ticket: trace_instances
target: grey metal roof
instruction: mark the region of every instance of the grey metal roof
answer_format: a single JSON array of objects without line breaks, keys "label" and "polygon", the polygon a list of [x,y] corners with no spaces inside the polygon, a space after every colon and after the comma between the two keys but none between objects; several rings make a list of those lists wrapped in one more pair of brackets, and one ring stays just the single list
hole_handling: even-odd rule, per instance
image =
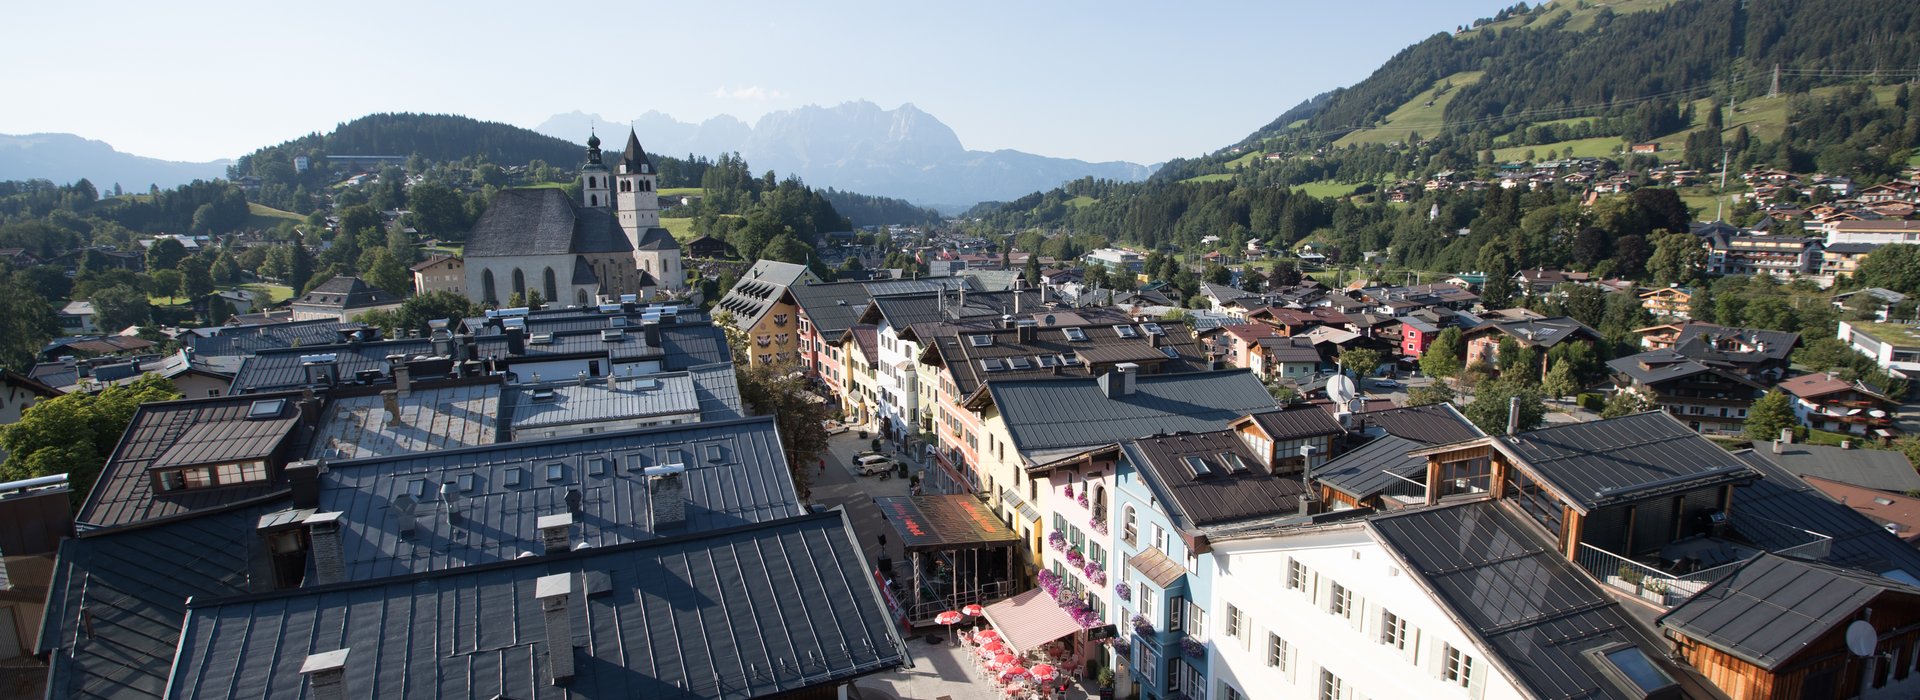
[{"label": "grey metal roof", "polygon": [[660,348],[663,353],[663,369],[676,371],[718,363],[729,363],[733,361],[724,330],[709,323],[684,323],[662,326]]},{"label": "grey metal roof", "polygon": [[1308,404],[1291,404],[1254,412],[1249,416],[1275,443],[1305,438],[1336,435],[1344,432],[1338,422],[1326,411]]},{"label": "grey metal roof", "polygon": [[1363,412],[1356,415],[1356,419],[1367,429],[1379,429],[1387,434],[1430,445],[1453,443],[1485,436],[1482,432],[1449,403],[1434,404]]},{"label": "grey metal roof", "polygon": [[1675,380],[1706,374],[1717,374],[1727,385],[1745,385],[1752,393],[1758,393],[1764,389],[1738,373],[1707,364],[1670,349],[1659,349],[1607,361],[1609,368],[1641,385],[1652,386]]},{"label": "grey metal roof", "polygon": [[[1271,474],[1233,429],[1140,438],[1123,444],[1123,449],[1156,491],[1171,504],[1176,515],[1195,528],[1239,521],[1299,513],[1299,497],[1306,489],[1299,478]],[[1197,459],[1208,468],[1205,475],[1195,475],[1187,463],[1187,459]]]},{"label": "grey metal roof", "polygon": [[[306,698],[306,682],[299,669],[311,655],[347,648],[344,695],[359,698],[769,698],[810,689],[829,689],[858,677],[911,663],[905,644],[889,615],[842,511],[835,511],[728,530],[351,585],[206,602],[197,601],[188,611],[168,691],[173,698]],[[575,650],[574,677],[564,686],[549,682],[544,611],[535,591],[542,576],[566,574],[573,592],[568,597]]]},{"label": "grey metal roof", "polygon": [[1029,454],[1066,448],[1110,444],[1144,435],[1185,431],[1218,430],[1243,414],[1274,407],[1274,401],[1261,382],[1247,370],[1238,369],[1135,377],[1135,393],[1109,400],[1095,378],[1023,379],[989,383],[988,389],[1018,449]]},{"label": "grey metal roof", "polygon": [[266,553],[254,526],[262,513],[284,507],[278,504],[239,507],[145,527],[122,529],[63,541],[55,562],[37,648],[48,653],[48,698],[160,698],[163,693],[187,598],[218,598],[245,593],[271,580]]},{"label": "grey metal roof", "polygon": [[[542,551],[535,521],[541,516],[566,512],[568,491],[581,493],[581,514],[574,541],[598,547],[655,538],[647,484],[637,467],[684,463],[687,525],[670,533],[712,530],[787,517],[801,510],[771,416],[727,422],[701,423],[494,445],[378,459],[330,463],[320,480],[320,511],[341,513],[347,579],[360,580],[512,559],[522,553]],[[403,493],[416,497],[416,534],[403,537],[392,504]],[[449,523],[447,507],[439,495],[444,484],[462,489],[470,476],[471,490],[459,491],[459,523]]]},{"label": "grey metal roof", "polygon": [[882,296],[876,293],[872,304],[889,325],[903,330],[920,323],[995,319],[1015,312],[1016,300],[1022,309],[1041,310],[1044,306],[1036,292],[1025,290],[1001,292],[967,292],[964,297],[957,291]]},{"label": "grey metal roof", "polygon": [[[91,528],[117,526],[220,507],[272,493],[285,487],[272,457],[295,450],[299,393],[287,393],[220,397],[148,403],[138,408],[74,520]],[[270,463],[268,482],[176,491],[163,496],[154,494],[151,469],[194,465],[262,458]],[[247,417],[254,402],[269,399],[285,400],[281,411],[275,418],[251,420]]]},{"label": "grey metal roof", "polygon": [[1771,672],[1806,652],[1809,644],[1859,617],[1859,611],[1884,594],[1895,593],[1911,598],[1920,595],[1920,589],[1867,572],[1771,554],[1763,554],[1738,566],[1734,571],[1660,617],[1657,623]]},{"label": "grey metal roof", "polygon": [[501,189],[469,233],[464,253],[467,258],[575,254],[632,251],[632,245],[609,210],[577,206],[564,190],[552,188]]},{"label": "grey metal roof", "polygon": [[399,299],[387,292],[372,286],[357,277],[337,276],[311,290],[296,301],[296,304],[345,309],[351,309],[400,303]]},{"label": "grey metal roof", "polygon": [[1835,446],[1796,444],[1780,445],[1781,452],[1776,454],[1770,444],[1760,445],[1755,454],[1799,476],[1812,476],[1874,489],[1898,493],[1920,490],[1920,473],[1902,452],[1894,450],[1845,449]]},{"label": "grey metal roof", "polygon": [[1311,339],[1304,336],[1284,336],[1280,337],[1263,337],[1256,339],[1256,343],[1262,350],[1269,362],[1294,362],[1317,363],[1322,359],[1319,349]]},{"label": "grey metal roof", "polygon": [[[364,343],[293,347],[258,351],[244,360],[237,371],[230,392],[238,394],[299,388],[308,385],[308,373],[301,358],[319,354],[335,355],[336,376],[349,382],[359,371],[370,370],[386,371],[391,366],[386,358],[390,355],[427,355],[433,352],[432,342],[427,339],[406,339]],[[497,341],[500,349],[497,354],[505,355],[504,341]]]},{"label": "grey metal roof", "polygon": [[984,291],[975,280],[968,276],[958,277],[933,277],[929,278],[888,280],[868,282],[866,286],[868,293],[873,296],[881,296],[926,293],[930,294],[940,290],[956,290],[964,287],[972,291]]},{"label": "grey metal roof", "polygon": [[769,260],[759,260],[741,276],[716,305],[714,311],[729,310],[735,317],[735,326],[743,329],[753,327],[774,305],[786,288],[807,279],[816,279],[806,266]]},{"label": "grey metal roof", "polygon": [[194,349],[196,358],[227,357],[242,357],[266,350],[302,346],[328,345],[341,342],[343,332],[364,328],[363,324],[342,322],[335,320],[316,320],[259,325],[198,329],[182,338],[186,345]]},{"label": "grey metal roof", "polygon": [[661,227],[650,227],[641,232],[639,244],[635,249],[652,251],[675,250],[680,250],[679,242],[673,238],[669,230]]},{"label": "grey metal roof", "polygon": [[825,283],[803,283],[787,287],[797,306],[805,313],[817,332],[828,342],[837,342],[841,334],[855,323],[872,298],[862,282]]},{"label": "grey metal roof", "polygon": [[1511,436],[1495,437],[1529,464],[1530,469],[1586,509],[1673,489],[1692,488],[1750,478],[1754,472],[1743,462],[1663,412],[1653,411],[1613,419],[1557,426]]},{"label": "grey metal roof", "polygon": [[488,444],[501,440],[501,385],[499,381],[431,386],[417,381],[406,397],[395,397],[401,412],[397,420],[387,412],[382,395],[331,396],[307,453],[308,458],[353,459],[450,449]]},{"label": "grey metal roof", "polygon": [[1546,698],[1606,697],[1627,698],[1584,651],[1617,643],[1638,645],[1656,665],[1664,659],[1663,646],[1635,624],[1617,603],[1599,591],[1530,524],[1495,501],[1477,501],[1454,506],[1400,510],[1367,521],[1377,539],[1413,573],[1416,580],[1464,626],[1530,696]]},{"label": "grey metal roof", "polygon": [[1407,453],[1428,445],[1390,434],[1375,439],[1334,459],[1315,471],[1315,477],[1320,483],[1357,499],[1363,499],[1377,495],[1395,485],[1406,483],[1402,478],[1424,483],[1427,464],[1426,457],[1410,457]]},{"label": "grey metal roof", "polygon": [[[1035,327],[1032,342],[1019,343],[1018,330],[974,324],[922,324],[913,329],[922,342],[938,348],[939,355],[960,396],[970,396],[985,382],[1015,378],[1056,376],[1056,367],[1042,362],[1056,362],[1068,352],[1083,361],[1073,366],[1058,364],[1058,374],[1085,376],[1119,362],[1133,362],[1142,366],[1141,372],[1162,373],[1188,371],[1204,366],[1205,352],[1186,328],[1177,324],[1162,324],[1164,334],[1158,347],[1145,332],[1131,338],[1119,337],[1113,327],[1130,324],[1121,319],[1077,323],[1060,319],[1070,314],[1035,314],[1056,319],[1060,325]],[[1079,328],[1085,335],[1085,341],[1069,341],[1063,334],[1068,327]],[[991,345],[975,346],[970,336],[991,337]],[[999,369],[987,370],[981,362],[991,359],[1000,360]],[[1006,363],[1017,358],[1026,365],[1024,369]],[[1074,314],[1074,321],[1085,320]]]},{"label": "grey metal roof", "polygon": [[[1735,515],[1737,529],[1739,515],[1755,515],[1833,538],[1825,561],[1884,574],[1897,570],[1920,581],[1920,550],[1902,540],[1871,519],[1827,496],[1792,473],[1751,450],[1743,450],[1734,454],[1764,477],[1756,482],[1734,488],[1732,511]],[[1805,542],[1799,533],[1781,532],[1794,538],[1783,542],[1765,542],[1765,535],[1786,530],[1782,528],[1765,528],[1757,530],[1740,530],[1764,549],[1775,550]]]},{"label": "grey metal roof", "polygon": [[1514,338],[1525,345],[1550,348],[1570,338],[1583,337],[1592,340],[1602,339],[1599,333],[1576,320],[1565,316],[1545,318],[1504,321],[1491,321],[1467,332],[1471,335],[1492,332],[1498,332]]},{"label": "grey metal roof", "polygon": [[693,377],[696,397],[698,398],[703,421],[720,421],[741,418],[745,413],[739,391],[736,372],[732,363],[717,363],[692,367],[687,370]]},{"label": "grey metal roof", "polygon": [[664,372],[638,377],[614,377],[610,387],[606,378],[591,379],[586,382],[566,381],[519,385],[510,390],[508,400],[513,431],[537,428],[696,413],[701,409],[692,377],[688,372]]}]

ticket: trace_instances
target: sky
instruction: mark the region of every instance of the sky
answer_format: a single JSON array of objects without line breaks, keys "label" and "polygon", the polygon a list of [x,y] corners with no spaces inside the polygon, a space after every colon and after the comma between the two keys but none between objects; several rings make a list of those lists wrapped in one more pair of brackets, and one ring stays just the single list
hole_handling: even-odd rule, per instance
[{"label": "sky", "polygon": [[19,2],[0,9],[0,135],[62,131],[108,142],[123,152],[172,160],[203,161],[237,156],[374,112],[453,113],[532,128],[553,115],[577,110],[627,120],[652,109],[689,122],[727,113],[750,123],[769,111],[866,99],[888,109],[910,102],[949,125],[970,150],[1014,149],[1048,156],[1154,163],[1202,154],[1237,141],[1305,98],[1359,81],[1402,48],[1512,4],[1490,0],[1379,0],[1369,3],[1306,1],[1153,3],[1037,0],[969,3],[703,0],[669,3],[473,2],[194,2]]}]

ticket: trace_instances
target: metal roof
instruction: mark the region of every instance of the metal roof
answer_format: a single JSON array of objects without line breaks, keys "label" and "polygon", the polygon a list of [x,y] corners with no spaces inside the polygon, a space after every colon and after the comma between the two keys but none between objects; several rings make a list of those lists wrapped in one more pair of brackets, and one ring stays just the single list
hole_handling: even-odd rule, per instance
[{"label": "metal roof", "polygon": [[1434,404],[1360,412],[1354,416],[1367,430],[1377,428],[1387,434],[1430,445],[1446,444],[1483,437],[1484,433],[1469,421],[1450,403]]},{"label": "metal roof", "polygon": [[266,553],[254,526],[262,513],[283,507],[277,504],[269,506],[245,506],[146,527],[121,529],[63,541],[56,559],[37,649],[48,653],[48,694],[50,698],[161,698],[188,597],[207,599],[246,593],[271,580]]},{"label": "metal roof", "polygon": [[1493,438],[1518,455],[1532,472],[1587,509],[1661,491],[1736,481],[1752,477],[1753,471],[1745,463],[1663,412],[1653,411],[1618,418],[1557,426],[1520,434]]},{"label": "metal roof", "polygon": [[1898,450],[1844,449],[1837,446],[1820,446],[1795,443],[1780,445],[1781,453],[1775,453],[1771,444],[1760,444],[1754,453],[1800,477],[1812,476],[1864,487],[1897,493],[1920,490],[1920,475],[1906,456]]},{"label": "metal roof", "polygon": [[534,428],[697,413],[701,409],[693,378],[688,372],[664,372],[644,376],[597,378],[583,382],[573,380],[520,385],[510,389],[508,401],[512,429],[516,431]]},{"label": "metal roof", "polygon": [[364,328],[364,324],[343,322],[329,319],[245,326],[198,329],[182,337],[185,343],[194,350],[197,358],[226,357],[242,357],[266,350],[303,346],[328,345],[340,342],[343,332]]},{"label": "metal roof", "polygon": [[1798,657],[1813,642],[1859,617],[1859,611],[1884,594],[1895,593],[1910,597],[1920,596],[1918,588],[1867,572],[1772,554],[1763,554],[1739,565],[1734,571],[1660,617],[1659,624],[1771,672]]},{"label": "metal roof", "polygon": [[[219,397],[147,403],[138,408],[75,518],[76,523],[97,527],[117,526],[229,505],[284,489],[278,469],[269,467],[269,481],[250,484],[181,490],[159,497],[154,493],[151,469],[265,458],[295,446],[288,441],[296,435],[299,393],[290,393]],[[276,418],[248,419],[248,414],[256,400],[283,399],[287,401]]]},{"label": "metal roof", "polygon": [[[350,585],[200,602],[188,609],[168,691],[173,698],[308,698],[301,666],[314,655],[346,648],[345,697],[470,698],[738,698],[780,696],[798,691],[829,688],[862,676],[912,663],[841,510],[707,533]],[[574,677],[563,686],[550,682],[545,611],[536,594],[541,578],[558,574],[573,582],[567,600],[573,630]]]},{"label": "metal roof", "polygon": [[397,420],[387,412],[382,395],[332,396],[307,453],[308,458],[353,459],[460,448],[494,443],[500,439],[500,402],[502,387],[498,380],[484,383],[465,383],[446,386],[426,386],[416,381],[408,395],[395,397],[401,412]]},{"label": "metal roof", "polygon": [[[1192,526],[1201,527],[1265,517],[1298,514],[1300,496],[1306,488],[1299,478],[1274,475],[1266,469],[1233,429],[1140,438],[1124,444],[1125,451],[1160,495],[1171,503],[1176,514]],[[1197,460],[1206,470],[1199,475],[1187,460]],[[1307,409],[1324,419],[1325,412]]]},{"label": "metal roof", "polygon": [[[648,483],[640,468],[683,463],[687,524],[666,534],[712,530],[792,516],[801,510],[771,416],[727,422],[701,423],[493,445],[377,459],[331,462],[320,478],[319,511],[341,513],[347,579],[360,580],[512,559],[524,552],[542,550],[536,519],[568,510],[568,492],[580,493],[580,520],[574,540],[596,548],[656,537]],[[403,494],[415,499],[415,534],[404,535],[393,504]],[[458,496],[451,507],[441,495],[444,486]]]},{"label": "metal roof", "polygon": [[1344,430],[1328,411],[1311,404],[1294,403],[1251,413],[1247,418],[1261,429],[1272,441],[1281,442],[1306,438],[1342,434]]},{"label": "metal roof", "polygon": [[[1763,477],[1757,482],[1734,488],[1732,510],[1736,515],[1736,529],[1739,516],[1751,514],[1831,537],[1826,562],[1887,574],[1896,571],[1920,581],[1920,551],[1891,533],[1879,524],[1845,505],[1831,499],[1790,472],[1751,450],[1734,453]],[[1805,542],[1797,532],[1784,532],[1789,528],[1761,528],[1753,531],[1741,530],[1741,534],[1751,539],[1765,539],[1765,535],[1777,532],[1795,538],[1784,542],[1755,541],[1762,549],[1775,550]]]},{"label": "metal roof", "polygon": [[787,287],[787,291],[815,329],[828,342],[837,342],[841,334],[856,322],[872,298],[864,282],[818,283],[807,283],[803,282]]},{"label": "metal roof", "polygon": [[1428,446],[1424,443],[1389,434],[1375,439],[1327,463],[1315,471],[1315,478],[1320,483],[1357,499],[1364,499],[1381,493],[1394,485],[1406,483],[1406,479],[1424,483],[1428,463],[1425,457],[1408,456],[1407,452]]},{"label": "metal roof", "polygon": [[1656,665],[1666,658],[1661,644],[1635,625],[1620,605],[1596,589],[1575,566],[1527,522],[1495,501],[1478,501],[1447,507],[1408,509],[1369,519],[1369,527],[1385,548],[1406,565],[1416,580],[1455,618],[1530,696],[1546,698],[1629,697],[1609,680],[1586,651],[1620,642],[1640,647]]},{"label": "metal roof", "polygon": [[1128,566],[1145,577],[1164,590],[1171,586],[1186,574],[1186,568],[1156,547],[1147,547],[1128,559]]},{"label": "metal roof", "polygon": [[[914,330],[922,342],[938,349],[939,355],[961,398],[970,396],[988,381],[1068,375],[1085,376],[1108,365],[1126,361],[1142,365],[1142,372],[1162,373],[1192,370],[1204,366],[1205,352],[1184,327],[1177,324],[1162,324],[1164,333],[1158,346],[1144,333],[1132,338],[1119,337],[1111,328],[1126,324],[1117,319],[1081,324],[1060,319],[1064,314],[1034,314],[1053,317],[1061,325],[1033,327],[1033,341],[1024,343],[1018,342],[1019,329],[959,324],[923,324]],[[1068,341],[1063,328],[1077,328],[1084,332],[1085,341]],[[1000,369],[983,369],[982,360],[1001,359]],[[971,340],[974,335],[991,338],[991,344],[976,347]],[[1062,360],[1071,353],[1080,362],[1067,366]],[[1004,363],[1017,358],[1024,360],[1024,368]]]},{"label": "metal roof", "polygon": [[1135,377],[1134,393],[1109,400],[1096,378],[1021,379],[989,383],[988,390],[1018,449],[1027,454],[1066,448],[1110,444],[1144,435],[1221,429],[1234,419],[1256,411],[1273,409],[1275,402],[1262,383],[1248,370],[1236,369]]},{"label": "metal roof", "polygon": [[716,363],[691,367],[687,370],[693,377],[695,393],[700,405],[702,421],[734,420],[745,416],[735,368],[731,363]]},{"label": "metal roof", "polygon": [[752,328],[773,307],[785,288],[808,279],[816,279],[806,266],[769,260],[759,260],[743,274],[714,307],[714,311],[725,310],[735,315],[735,327],[742,329]]},{"label": "metal roof", "polygon": [[936,550],[984,546],[1017,545],[1021,539],[970,493],[875,498],[874,502],[900,539],[904,551]]}]

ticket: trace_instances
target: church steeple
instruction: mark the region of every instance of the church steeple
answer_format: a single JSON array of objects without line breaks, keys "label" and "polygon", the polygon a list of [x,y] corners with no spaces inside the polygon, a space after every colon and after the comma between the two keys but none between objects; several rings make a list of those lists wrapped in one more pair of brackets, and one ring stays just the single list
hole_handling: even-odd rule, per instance
[{"label": "church steeple", "polygon": [[654,174],[653,166],[637,139],[637,134],[630,128],[629,138],[626,144],[620,166],[620,173],[625,174]]},{"label": "church steeple", "polygon": [[579,178],[581,186],[581,205],[593,208],[606,208],[613,205],[612,179],[608,170],[602,161],[602,153],[599,147],[600,141],[596,134],[590,134],[587,144],[587,162],[581,166]]}]

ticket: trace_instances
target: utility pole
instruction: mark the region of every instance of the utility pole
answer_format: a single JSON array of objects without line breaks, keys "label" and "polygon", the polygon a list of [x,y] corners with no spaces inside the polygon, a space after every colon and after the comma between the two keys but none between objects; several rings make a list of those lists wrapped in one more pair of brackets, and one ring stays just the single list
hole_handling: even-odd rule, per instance
[{"label": "utility pole", "polygon": [[1724,222],[1723,216],[1726,191],[1726,180],[1728,165],[1728,159],[1730,152],[1729,148],[1723,147],[1723,157],[1721,170],[1718,196],[1716,196],[1716,222]]},{"label": "utility pole", "polygon": [[1780,66],[1776,63],[1773,68],[1770,87],[1768,95],[1769,98],[1774,98],[1778,96],[1780,85]]}]

